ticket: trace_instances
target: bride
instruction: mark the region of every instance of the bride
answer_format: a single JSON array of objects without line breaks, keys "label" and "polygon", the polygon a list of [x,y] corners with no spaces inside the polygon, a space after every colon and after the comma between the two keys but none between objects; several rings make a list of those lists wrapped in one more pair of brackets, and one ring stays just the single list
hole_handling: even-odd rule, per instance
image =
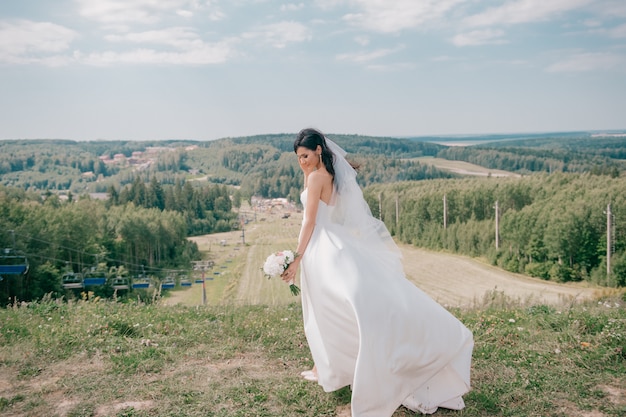
[{"label": "bride", "polygon": [[327,393],[350,385],[352,392],[351,408],[353,417],[390,417],[400,405],[425,414],[432,414],[440,407],[459,410],[465,406],[462,396],[470,390],[470,368],[473,345],[473,334],[454,316],[405,278],[399,250],[382,222],[372,216],[356,180],[356,171],[345,158],[345,151],[316,129],[303,129],[296,137],[294,149],[304,176],[304,189],[301,195],[304,213],[295,259],[283,273],[283,281],[294,281],[297,269],[301,266],[302,303],[305,333],[315,365],[308,377],[317,381]]}]

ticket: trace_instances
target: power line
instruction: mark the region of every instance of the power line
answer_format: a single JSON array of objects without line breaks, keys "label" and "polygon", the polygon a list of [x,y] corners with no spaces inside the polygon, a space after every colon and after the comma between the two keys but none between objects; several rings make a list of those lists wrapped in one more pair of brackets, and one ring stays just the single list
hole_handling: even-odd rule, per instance
[{"label": "power line", "polygon": [[[140,269],[146,269],[155,273],[166,273],[176,271],[180,271],[180,269],[162,268],[147,266],[130,262],[123,260],[104,257],[103,260],[114,264],[126,266],[127,268]],[[82,256],[92,257],[97,259],[101,254],[90,253],[79,249],[69,247],[30,236],[18,234],[16,234],[25,240],[37,241],[44,244],[75,253]],[[83,263],[50,257],[45,256],[33,253],[24,253],[25,256],[34,258],[43,259],[56,262],[70,264],[74,266],[80,267]]]}]

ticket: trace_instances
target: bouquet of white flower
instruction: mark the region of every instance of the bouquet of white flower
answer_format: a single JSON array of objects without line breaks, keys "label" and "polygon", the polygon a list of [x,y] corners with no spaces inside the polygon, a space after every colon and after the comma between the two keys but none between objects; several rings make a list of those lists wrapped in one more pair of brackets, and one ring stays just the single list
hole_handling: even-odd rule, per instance
[{"label": "bouquet of white flower", "polygon": [[[290,263],[294,261],[297,255],[290,250],[284,250],[269,255],[266,260],[262,268],[267,278],[278,277],[286,270]],[[300,293],[299,287],[292,281],[290,284],[290,290],[294,296]]]}]

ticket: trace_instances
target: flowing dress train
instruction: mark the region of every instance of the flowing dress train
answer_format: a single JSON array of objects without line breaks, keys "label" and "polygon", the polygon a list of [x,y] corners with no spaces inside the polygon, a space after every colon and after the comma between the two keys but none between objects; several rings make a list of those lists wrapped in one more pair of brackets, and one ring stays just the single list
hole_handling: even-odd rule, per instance
[{"label": "flowing dress train", "polygon": [[[352,392],[352,417],[389,417],[402,404],[413,410],[428,414],[435,412],[438,407],[461,409],[465,406],[462,397],[470,389],[470,368],[473,345],[473,334],[448,311],[406,279],[401,262],[378,248],[368,247],[332,221],[333,206],[320,201],[314,230],[301,262],[302,303],[305,333],[318,374],[318,382],[327,393],[350,385]],[[300,197],[306,207],[306,189]]]}]

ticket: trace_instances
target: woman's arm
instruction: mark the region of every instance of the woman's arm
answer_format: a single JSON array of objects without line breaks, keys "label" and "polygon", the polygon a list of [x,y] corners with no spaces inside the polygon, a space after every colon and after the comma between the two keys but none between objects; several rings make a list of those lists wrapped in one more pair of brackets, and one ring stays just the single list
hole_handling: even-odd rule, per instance
[{"label": "woman's arm", "polygon": [[293,280],[302,256],[305,252],[314,230],[320,198],[324,184],[328,180],[322,175],[315,172],[309,174],[307,181],[307,197],[305,210],[306,216],[303,222],[298,239],[298,245],[296,249],[297,258],[289,266],[282,275],[284,281],[288,282]]}]

